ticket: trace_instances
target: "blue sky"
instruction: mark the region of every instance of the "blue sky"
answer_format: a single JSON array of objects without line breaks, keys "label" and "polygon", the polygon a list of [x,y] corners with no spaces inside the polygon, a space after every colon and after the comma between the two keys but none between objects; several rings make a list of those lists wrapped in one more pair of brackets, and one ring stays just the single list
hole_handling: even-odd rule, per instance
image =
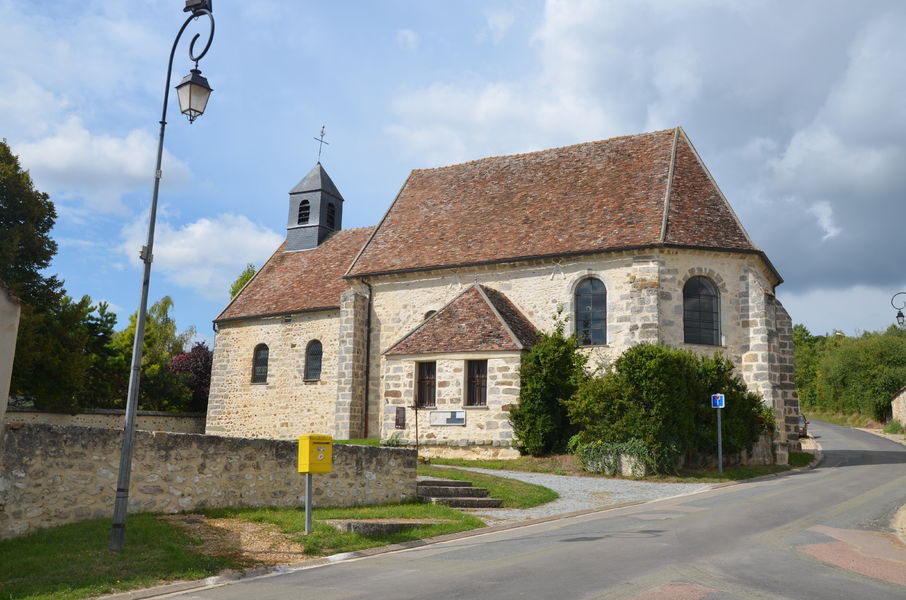
[{"label": "blue sky", "polygon": [[[323,124],[328,132],[322,162],[345,198],[344,228],[377,224],[411,169],[439,166],[489,156],[510,154],[682,125],[749,232],[787,280],[777,291],[793,317],[817,334],[839,329],[849,334],[885,328],[894,321],[889,297],[906,286],[903,200],[906,195],[906,6],[903,2],[654,0],[646,1],[373,1],[217,0],[215,39],[200,68],[215,89],[205,114],[189,126],[171,96],[150,299],[172,295],[179,329],[193,326],[210,342],[212,320],[227,303],[229,285],[249,261],[259,267],[284,237],[288,192],[317,161],[316,135]],[[140,281],[139,249],[144,242],[166,66],[170,46],[184,19],[183,0],[86,1],[0,1],[0,131],[37,183],[56,202],[59,251],[50,270],[65,280],[69,294],[108,301],[120,315],[120,327],[137,307]],[[174,61],[174,84],[192,67],[187,55],[190,35],[208,30],[200,21],[186,31]]]}]

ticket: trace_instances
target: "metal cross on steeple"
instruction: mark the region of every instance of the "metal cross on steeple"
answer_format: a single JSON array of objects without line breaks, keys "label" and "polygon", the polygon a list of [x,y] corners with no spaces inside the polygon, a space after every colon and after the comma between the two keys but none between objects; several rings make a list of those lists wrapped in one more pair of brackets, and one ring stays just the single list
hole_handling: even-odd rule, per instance
[{"label": "metal cross on steeple", "polygon": [[324,137],[326,133],[325,127],[323,124],[320,131],[320,140],[318,137],[312,138],[316,141],[319,142],[318,163],[320,163],[321,153],[322,149],[325,144],[329,145],[329,143],[324,141]]}]

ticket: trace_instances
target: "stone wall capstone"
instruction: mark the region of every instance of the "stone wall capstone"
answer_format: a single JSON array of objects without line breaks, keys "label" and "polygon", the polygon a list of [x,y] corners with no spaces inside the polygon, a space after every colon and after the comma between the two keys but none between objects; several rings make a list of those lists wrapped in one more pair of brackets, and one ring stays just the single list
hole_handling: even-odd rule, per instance
[{"label": "stone wall capstone", "polygon": [[[297,472],[297,441],[290,441],[136,431],[128,512],[153,512],[174,513],[202,507],[251,506],[304,506],[305,477]],[[39,425],[8,425],[0,458],[0,539],[22,535],[34,530],[89,519],[112,517],[122,433],[109,429]],[[348,506],[408,501],[416,497],[416,457],[412,449],[335,445],[332,474],[314,475],[313,505],[318,506]]]},{"label": "stone wall capstone", "polygon": [[[125,411],[113,409],[89,409],[82,413],[72,414],[41,410],[20,408],[10,406],[8,412],[6,422],[10,424],[43,424],[67,426],[92,427],[123,430],[125,421]],[[147,431],[159,431],[175,433],[205,433],[205,413],[179,413],[155,411],[136,411],[136,429]]]}]

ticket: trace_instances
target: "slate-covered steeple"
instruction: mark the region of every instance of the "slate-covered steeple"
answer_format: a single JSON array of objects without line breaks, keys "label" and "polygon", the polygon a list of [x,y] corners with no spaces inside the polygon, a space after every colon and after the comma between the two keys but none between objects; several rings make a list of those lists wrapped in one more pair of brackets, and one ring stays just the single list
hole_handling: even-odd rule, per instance
[{"label": "slate-covered steeple", "polygon": [[319,161],[315,166],[289,193],[289,209],[285,252],[311,249],[317,247],[333,233],[342,229],[342,214],[343,198]]}]

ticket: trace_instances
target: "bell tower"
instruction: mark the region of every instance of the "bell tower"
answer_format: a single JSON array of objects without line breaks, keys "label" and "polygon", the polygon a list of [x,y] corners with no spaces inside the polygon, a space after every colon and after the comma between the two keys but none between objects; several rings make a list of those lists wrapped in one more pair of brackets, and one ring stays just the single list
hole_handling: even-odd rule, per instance
[{"label": "bell tower", "polygon": [[342,209],[344,200],[319,161],[315,166],[289,193],[289,209],[285,252],[289,252],[316,248],[331,235],[342,228]]}]

